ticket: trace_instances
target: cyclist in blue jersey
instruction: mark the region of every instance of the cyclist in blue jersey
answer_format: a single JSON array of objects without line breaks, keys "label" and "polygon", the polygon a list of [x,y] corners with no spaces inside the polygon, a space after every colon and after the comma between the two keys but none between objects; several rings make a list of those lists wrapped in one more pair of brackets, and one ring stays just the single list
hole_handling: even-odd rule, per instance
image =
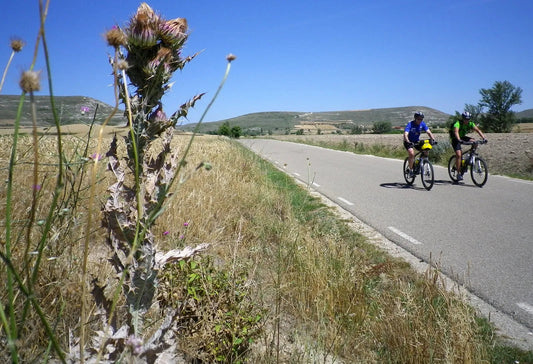
[{"label": "cyclist in blue jersey", "polygon": [[[461,171],[462,148],[461,145],[463,141],[474,141],[474,139],[466,135],[474,130],[483,140],[487,140],[482,132],[471,119],[472,115],[468,112],[463,112],[461,115],[462,119],[457,121],[451,125],[449,132],[451,140],[451,143],[456,155],[456,170]],[[459,173],[457,176],[457,180],[459,181],[463,180],[463,174]]]},{"label": "cyclist in blue jersey", "polygon": [[421,111],[417,111],[414,115],[414,120],[410,121],[406,126],[404,130],[404,146],[408,153],[408,159],[410,174],[413,175],[413,166],[415,153],[415,149],[418,149],[418,145],[420,137],[421,132],[426,132],[430,138],[433,144],[434,137],[427,125],[423,121],[424,115]]}]

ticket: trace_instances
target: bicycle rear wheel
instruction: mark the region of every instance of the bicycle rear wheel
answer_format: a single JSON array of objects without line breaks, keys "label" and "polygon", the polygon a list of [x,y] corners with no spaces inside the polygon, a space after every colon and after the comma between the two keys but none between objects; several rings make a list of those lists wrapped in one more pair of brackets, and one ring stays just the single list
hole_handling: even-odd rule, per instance
[{"label": "bicycle rear wheel", "polygon": [[415,175],[410,175],[409,167],[408,158],[405,158],[403,166],[403,172],[404,178],[406,182],[408,185],[412,185],[414,181],[415,177]]},{"label": "bicycle rear wheel", "polygon": [[433,186],[434,182],[434,172],[432,164],[428,161],[422,161],[420,170],[421,172],[421,177],[422,183],[425,189],[429,191]]},{"label": "bicycle rear wheel", "polygon": [[452,182],[457,183],[458,181],[458,179],[457,178],[460,173],[460,171],[457,171],[456,166],[456,155],[454,155],[450,157],[448,164],[448,170],[449,176],[452,181]]},{"label": "bicycle rear wheel", "polygon": [[476,186],[481,187],[485,184],[488,178],[488,171],[487,166],[484,160],[479,157],[476,157],[473,164],[470,168],[471,176],[472,180]]}]

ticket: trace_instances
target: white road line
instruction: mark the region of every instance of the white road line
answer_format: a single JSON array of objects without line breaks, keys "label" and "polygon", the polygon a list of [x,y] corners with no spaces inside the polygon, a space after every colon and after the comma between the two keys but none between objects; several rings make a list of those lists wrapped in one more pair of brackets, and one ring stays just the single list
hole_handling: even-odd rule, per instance
[{"label": "white road line", "polygon": [[528,313],[532,315],[533,315],[533,306],[529,304],[522,302],[520,302],[516,305]]},{"label": "white road line", "polygon": [[388,229],[395,233],[406,240],[416,245],[420,245],[423,244],[419,241],[410,236],[396,228],[391,226],[389,226]]},{"label": "white road line", "polygon": [[351,202],[341,197],[338,197],[339,200],[348,205],[352,206],[355,205]]},{"label": "white road line", "polygon": [[311,184],[316,187],[320,187],[320,185],[314,182]]}]

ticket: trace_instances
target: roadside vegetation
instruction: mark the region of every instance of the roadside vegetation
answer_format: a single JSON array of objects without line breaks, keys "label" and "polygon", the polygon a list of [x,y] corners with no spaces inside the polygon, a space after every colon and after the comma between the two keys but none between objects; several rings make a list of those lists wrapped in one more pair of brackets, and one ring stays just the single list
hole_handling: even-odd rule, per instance
[{"label": "roadside vegetation", "polygon": [[[0,358],[2,362],[100,362],[104,363],[205,362],[236,363],[326,362],[413,363],[425,362],[498,363],[533,362],[533,354],[504,345],[488,321],[479,318],[452,286],[446,288],[437,268],[420,275],[403,261],[384,254],[287,175],[227,138],[178,135],[173,127],[203,95],[195,95],[168,118],[160,101],[171,85],[172,74],[194,59],[180,55],[189,33],[185,18],[166,20],[143,2],[126,27],[112,26],[105,38],[114,51],[111,62],[116,104],[103,126],[112,118],[120,102],[126,106],[129,127],[123,135],[107,135],[92,122],[84,135],[63,135],[52,95],[50,99],[56,133],[39,132],[34,94],[40,90],[41,71],[25,70],[20,81],[22,93],[12,134],[0,136],[0,174],[4,183],[0,193],[4,206],[0,213],[3,228],[0,238],[0,279],[5,285],[0,294]],[[21,135],[19,128],[24,98],[30,98],[32,123],[31,134]],[[42,44],[46,55],[46,7],[40,9]],[[226,72],[214,99],[223,85],[235,56],[228,54]],[[14,53],[22,51],[22,42],[10,43]],[[48,80],[53,78],[46,56]],[[80,112],[91,113],[89,106]]]}]

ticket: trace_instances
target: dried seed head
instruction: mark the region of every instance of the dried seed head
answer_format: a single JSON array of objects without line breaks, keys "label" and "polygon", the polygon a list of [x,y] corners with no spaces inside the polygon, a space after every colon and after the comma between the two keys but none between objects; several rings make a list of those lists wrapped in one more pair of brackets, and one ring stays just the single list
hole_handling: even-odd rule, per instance
[{"label": "dried seed head", "polygon": [[228,62],[231,62],[237,58],[235,55],[230,53],[230,54],[227,55],[226,58]]},{"label": "dried seed head", "polygon": [[23,72],[20,80],[19,84],[21,88],[24,92],[29,93],[40,90],[40,77],[41,71],[33,71],[29,70]]},{"label": "dried seed head", "polygon": [[123,59],[122,59],[117,62],[117,69],[121,71],[123,70],[127,70],[129,67],[129,65],[127,61]]},{"label": "dried seed head", "polygon": [[115,26],[113,28],[106,32],[105,36],[108,44],[109,45],[115,48],[118,48],[126,44],[127,38],[123,31],[119,28]]},{"label": "dried seed head", "polygon": [[13,38],[10,43],[10,46],[14,52],[20,52],[24,46],[25,44],[26,43],[22,40],[18,38]]}]

